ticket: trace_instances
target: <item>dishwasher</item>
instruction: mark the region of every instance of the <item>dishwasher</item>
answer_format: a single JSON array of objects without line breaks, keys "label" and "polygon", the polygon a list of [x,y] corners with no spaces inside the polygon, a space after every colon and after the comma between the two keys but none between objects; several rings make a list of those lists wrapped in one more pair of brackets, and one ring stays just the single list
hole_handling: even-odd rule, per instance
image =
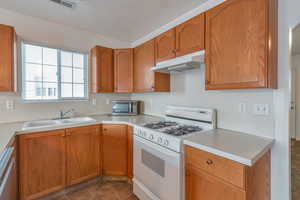
[{"label": "dishwasher", "polygon": [[6,148],[0,159],[0,200],[17,200],[18,196],[17,170],[16,167],[16,151],[14,146],[9,146],[11,147]]}]

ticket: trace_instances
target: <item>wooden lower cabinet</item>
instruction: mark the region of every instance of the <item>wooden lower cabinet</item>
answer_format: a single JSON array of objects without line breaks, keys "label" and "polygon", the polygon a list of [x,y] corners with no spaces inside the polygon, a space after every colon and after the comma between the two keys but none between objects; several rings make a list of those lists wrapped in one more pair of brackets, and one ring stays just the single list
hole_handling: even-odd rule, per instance
[{"label": "wooden lower cabinet", "polygon": [[66,129],[67,147],[67,185],[73,185],[81,182],[95,177],[100,174],[100,126],[90,126],[74,128]]},{"label": "wooden lower cabinet", "polygon": [[[186,199],[189,200],[270,200],[270,152],[267,153],[251,167],[211,154],[207,152],[196,149],[192,147],[187,146],[185,147],[186,157],[186,175],[185,179],[186,183]],[[233,174],[232,179],[228,179],[228,174]],[[244,180],[242,185],[238,180]],[[242,169],[242,173],[239,172],[238,168]],[[238,172],[235,175],[234,172]]]},{"label": "wooden lower cabinet", "polygon": [[246,200],[246,195],[245,191],[226,183],[220,179],[213,176],[200,169],[196,168],[191,165],[188,165],[186,171],[186,186],[187,190],[186,195],[186,200],[242,200]]},{"label": "wooden lower cabinet", "polygon": [[63,189],[66,185],[66,155],[65,134],[65,130],[57,130],[53,131],[44,132],[22,135],[19,137],[20,153],[20,200],[31,200],[36,199],[50,193]]},{"label": "wooden lower cabinet", "polygon": [[128,125],[127,134],[127,144],[128,148],[127,157],[127,175],[129,179],[132,179],[133,177],[133,127],[129,126]]},{"label": "wooden lower cabinet", "polygon": [[103,168],[103,174],[105,175],[118,176],[126,176],[127,174],[127,125],[111,124],[105,124],[103,125],[102,126],[102,136],[103,142],[102,146]]}]

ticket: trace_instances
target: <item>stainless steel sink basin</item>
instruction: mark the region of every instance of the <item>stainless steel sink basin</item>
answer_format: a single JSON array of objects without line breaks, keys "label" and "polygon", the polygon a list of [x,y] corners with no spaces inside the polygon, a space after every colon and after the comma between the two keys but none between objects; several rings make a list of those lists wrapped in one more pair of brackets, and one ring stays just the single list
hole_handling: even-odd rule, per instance
[{"label": "stainless steel sink basin", "polygon": [[84,123],[91,122],[95,121],[95,119],[88,117],[79,117],[77,118],[71,118],[59,120],[58,121],[63,124],[78,123]]},{"label": "stainless steel sink basin", "polygon": [[78,118],[73,118],[54,120],[47,120],[33,121],[24,123],[23,128],[23,130],[37,129],[44,128],[49,128],[53,127],[62,126],[62,127],[67,125],[83,123],[87,123],[96,121],[95,119],[88,117],[76,117]]},{"label": "stainless steel sink basin", "polygon": [[57,124],[56,120],[42,120],[40,121],[36,121],[26,122],[23,127],[24,128],[28,128],[33,127],[31,128],[40,127],[45,127],[52,126]]}]

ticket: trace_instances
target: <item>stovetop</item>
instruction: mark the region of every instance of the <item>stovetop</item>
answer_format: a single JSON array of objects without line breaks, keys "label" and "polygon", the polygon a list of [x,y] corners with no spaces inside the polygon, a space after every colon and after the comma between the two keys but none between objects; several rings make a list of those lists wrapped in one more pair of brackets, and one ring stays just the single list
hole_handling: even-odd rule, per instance
[{"label": "stovetop", "polygon": [[153,123],[149,123],[144,125],[144,127],[158,131],[169,135],[178,136],[183,136],[191,133],[198,132],[203,130],[201,127],[192,125],[179,124],[179,123],[171,121],[159,121],[161,122]]}]

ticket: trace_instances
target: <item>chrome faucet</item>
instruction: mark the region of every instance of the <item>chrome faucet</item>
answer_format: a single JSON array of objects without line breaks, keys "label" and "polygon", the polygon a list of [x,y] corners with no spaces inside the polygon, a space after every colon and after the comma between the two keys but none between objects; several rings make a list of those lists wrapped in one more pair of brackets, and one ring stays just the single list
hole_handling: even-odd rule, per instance
[{"label": "chrome faucet", "polygon": [[65,112],[61,110],[60,109],[59,115],[59,119],[66,119],[71,117],[66,117],[67,114],[71,112],[74,112],[75,110],[76,109],[71,109]]}]

